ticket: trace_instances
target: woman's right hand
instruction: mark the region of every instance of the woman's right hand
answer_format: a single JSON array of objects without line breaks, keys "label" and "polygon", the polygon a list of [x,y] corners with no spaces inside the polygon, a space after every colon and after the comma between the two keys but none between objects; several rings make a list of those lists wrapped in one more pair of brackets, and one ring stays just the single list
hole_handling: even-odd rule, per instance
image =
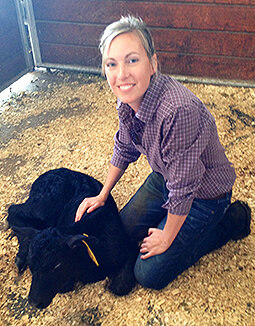
[{"label": "woman's right hand", "polygon": [[99,194],[98,196],[85,198],[80,204],[76,212],[75,222],[78,222],[82,217],[85,212],[90,213],[96,209],[105,205],[105,199]]},{"label": "woman's right hand", "polygon": [[104,206],[105,203],[110,193],[110,192],[116,183],[121,177],[123,174],[125,170],[123,170],[110,164],[110,166],[108,174],[104,185],[100,192],[97,196],[93,197],[89,197],[84,199],[79,206],[76,213],[75,222],[78,222],[82,217],[85,212],[89,213],[100,207]]}]

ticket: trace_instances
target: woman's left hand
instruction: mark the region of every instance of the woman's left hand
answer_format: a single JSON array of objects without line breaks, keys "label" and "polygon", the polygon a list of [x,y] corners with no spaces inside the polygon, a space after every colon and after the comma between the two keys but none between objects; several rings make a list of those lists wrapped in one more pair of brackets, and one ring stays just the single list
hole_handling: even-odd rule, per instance
[{"label": "woman's left hand", "polygon": [[169,238],[169,237],[164,230],[159,229],[155,228],[150,228],[148,231],[148,237],[144,238],[140,250],[141,254],[142,252],[141,259],[146,259],[155,255],[161,254],[162,253],[166,251],[170,246],[172,242]]}]

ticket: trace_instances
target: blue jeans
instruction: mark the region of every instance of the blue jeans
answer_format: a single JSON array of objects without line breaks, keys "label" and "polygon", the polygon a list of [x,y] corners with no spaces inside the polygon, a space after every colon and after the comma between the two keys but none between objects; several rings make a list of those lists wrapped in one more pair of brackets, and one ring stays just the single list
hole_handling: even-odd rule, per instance
[{"label": "blue jeans", "polygon": [[[195,263],[204,255],[220,247],[228,242],[231,238],[231,231],[228,224],[223,217],[226,210],[229,207],[231,199],[231,191],[224,198],[212,200],[194,199],[192,205],[191,209],[183,225],[169,249],[163,253],[149,258],[145,260],[140,259],[141,253],[138,257],[134,269],[136,280],[143,286],[159,290],[164,287],[184,271]],[[167,211],[161,207],[166,201],[168,197],[168,192],[163,177],[156,172],[152,172],[137,192],[120,212],[121,218],[126,232],[133,240],[140,241],[148,235],[148,229],[151,227],[157,227],[163,230],[167,217]]]}]

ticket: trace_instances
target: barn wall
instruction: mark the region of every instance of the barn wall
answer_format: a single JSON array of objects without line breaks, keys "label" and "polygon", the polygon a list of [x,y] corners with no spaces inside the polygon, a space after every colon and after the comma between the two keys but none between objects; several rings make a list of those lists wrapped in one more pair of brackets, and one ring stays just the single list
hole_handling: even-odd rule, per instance
[{"label": "barn wall", "polygon": [[15,4],[14,0],[1,0],[0,3],[0,92],[9,85],[18,77],[22,75],[29,70],[27,65],[26,59],[24,55],[24,50],[16,11]]},{"label": "barn wall", "polygon": [[106,25],[124,15],[131,13],[140,16],[150,27],[155,40],[156,48],[163,73],[188,76],[255,81],[255,0],[207,0],[143,1],[77,0],[68,1],[60,0],[33,0],[34,11],[42,59],[42,63],[64,64],[91,67],[99,67],[101,58],[98,49],[98,41],[103,30]]}]

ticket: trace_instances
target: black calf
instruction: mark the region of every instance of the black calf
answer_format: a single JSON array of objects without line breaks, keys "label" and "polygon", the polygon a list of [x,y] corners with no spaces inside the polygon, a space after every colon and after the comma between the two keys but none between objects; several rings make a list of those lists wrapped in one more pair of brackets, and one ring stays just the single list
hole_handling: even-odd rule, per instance
[{"label": "black calf", "polygon": [[130,292],[135,284],[133,269],[138,252],[138,248],[131,243],[123,231],[116,204],[110,195],[104,206],[89,214],[85,213],[80,221],[75,224],[74,220],[76,211],[83,198],[97,195],[102,187],[101,183],[89,176],[81,173],[62,168],[49,171],[39,177],[33,184],[27,201],[23,204],[10,206],[7,221],[17,237],[19,242],[19,251],[16,257],[16,263],[20,272],[24,271],[28,265],[32,274],[32,282],[28,300],[38,308],[44,308],[48,306],[56,294],[72,290],[75,282],[80,281],[85,284],[101,280],[108,276],[110,280],[110,288],[116,295],[124,295]]}]

